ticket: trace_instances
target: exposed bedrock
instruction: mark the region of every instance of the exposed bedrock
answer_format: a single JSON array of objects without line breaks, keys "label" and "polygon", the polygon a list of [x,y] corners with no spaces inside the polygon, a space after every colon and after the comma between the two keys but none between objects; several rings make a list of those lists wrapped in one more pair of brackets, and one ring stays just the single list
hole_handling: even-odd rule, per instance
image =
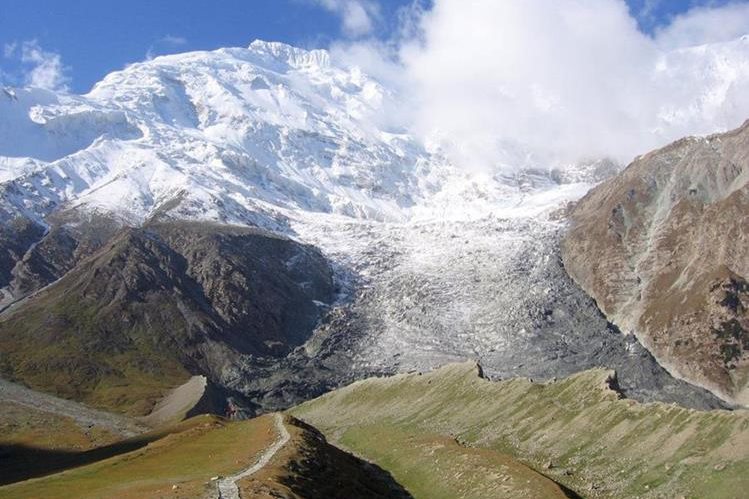
[{"label": "exposed bedrock", "polygon": [[596,301],[608,318],[627,332],[634,333],[662,364],[677,376],[707,388],[733,404],[749,405],[749,208],[749,127],[748,123],[738,130],[705,138],[688,138],[639,158],[622,173],[594,189],[577,204],[571,215],[573,226],[563,245],[564,262],[571,275]]}]

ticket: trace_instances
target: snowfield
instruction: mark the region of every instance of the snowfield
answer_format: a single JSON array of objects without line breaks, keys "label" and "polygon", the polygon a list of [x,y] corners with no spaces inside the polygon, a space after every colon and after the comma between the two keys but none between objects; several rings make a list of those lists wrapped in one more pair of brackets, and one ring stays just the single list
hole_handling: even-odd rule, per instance
[{"label": "snowfield", "polygon": [[381,130],[371,125],[371,119],[389,96],[381,86],[355,70],[347,71],[331,66],[326,51],[305,51],[277,43],[254,42],[249,49],[223,49],[213,52],[161,57],[109,75],[84,96],[60,96],[36,89],[13,89],[0,98],[0,153],[4,157],[3,179],[20,190],[5,210],[40,216],[63,204],[116,213],[131,223],[143,222],[163,205],[177,198],[182,201],[174,215],[184,218],[210,219],[242,224],[263,222],[263,214],[276,219],[275,210],[319,211],[363,218],[397,219],[424,196],[440,190],[449,169],[441,159],[425,151],[413,138],[396,130]]}]

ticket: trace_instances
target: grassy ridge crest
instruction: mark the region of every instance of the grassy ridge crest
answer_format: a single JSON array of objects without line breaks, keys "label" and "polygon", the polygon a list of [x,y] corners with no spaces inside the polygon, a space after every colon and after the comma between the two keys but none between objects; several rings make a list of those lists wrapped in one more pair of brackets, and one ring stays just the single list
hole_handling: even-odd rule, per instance
[{"label": "grassy ridge crest", "polygon": [[[317,427],[331,439],[374,461],[392,473],[395,478],[408,487],[408,464],[397,457],[400,452],[409,452],[412,447],[407,438],[386,454],[378,453],[378,442],[370,435],[387,434],[388,429],[413,438],[447,436],[466,446],[509,454],[573,490],[590,497],[741,497],[749,484],[749,413],[722,411],[701,412],[661,403],[642,404],[621,398],[613,388],[615,377],[611,370],[594,369],[548,383],[535,383],[525,378],[494,382],[482,378],[479,366],[474,363],[453,364],[423,375],[417,373],[361,381],[294,408],[290,413]],[[422,481],[438,488],[451,485],[449,476],[425,474]]]}]

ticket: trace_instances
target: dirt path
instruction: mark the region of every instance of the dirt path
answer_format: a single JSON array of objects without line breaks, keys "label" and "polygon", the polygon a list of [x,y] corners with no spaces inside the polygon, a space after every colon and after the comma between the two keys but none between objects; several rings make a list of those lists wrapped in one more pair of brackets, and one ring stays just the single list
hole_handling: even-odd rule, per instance
[{"label": "dirt path", "polygon": [[218,484],[219,494],[219,499],[240,499],[239,489],[236,482],[253,474],[260,470],[269,463],[273,457],[288,441],[290,436],[283,422],[283,416],[279,413],[274,413],[275,424],[279,437],[274,444],[267,448],[254,465],[234,475],[221,479]]}]

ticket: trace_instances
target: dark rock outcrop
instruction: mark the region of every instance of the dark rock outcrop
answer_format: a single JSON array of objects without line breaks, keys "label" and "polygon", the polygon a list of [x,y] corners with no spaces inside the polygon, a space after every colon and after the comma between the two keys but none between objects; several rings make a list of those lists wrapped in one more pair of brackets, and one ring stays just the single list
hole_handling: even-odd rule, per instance
[{"label": "dark rock outcrop", "polygon": [[89,256],[99,249],[122,228],[122,224],[114,219],[100,215],[79,213],[73,210],[54,214],[47,219],[49,227],[21,257],[16,259],[6,291],[14,300],[20,299],[54,282],[63,276],[84,258]]},{"label": "dark rock outcrop", "polygon": [[[12,271],[17,262],[22,259],[25,253],[44,235],[45,231],[42,226],[26,218],[18,217],[11,220],[9,223],[0,225],[0,288],[4,288],[10,283],[13,278]],[[3,299],[0,294],[0,301]]]}]

